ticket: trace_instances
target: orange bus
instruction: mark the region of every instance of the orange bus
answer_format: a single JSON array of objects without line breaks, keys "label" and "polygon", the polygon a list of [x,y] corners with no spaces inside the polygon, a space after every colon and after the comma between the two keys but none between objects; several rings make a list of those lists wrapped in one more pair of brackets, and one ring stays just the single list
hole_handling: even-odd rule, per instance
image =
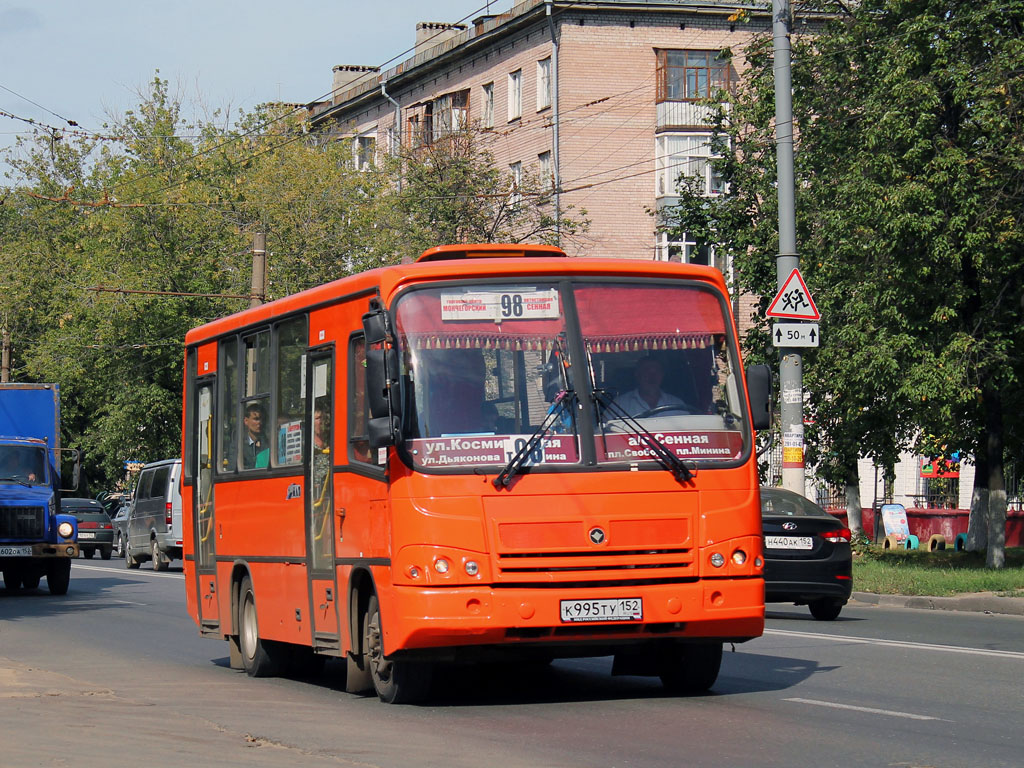
[{"label": "orange bus", "polygon": [[202,635],[229,641],[231,665],[259,677],[337,657],[345,659],[347,691],[376,693],[387,703],[425,698],[435,664],[613,655],[613,674],[659,676],[669,690],[698,693],[717,679],[724,642],[741,642],[762,635],[765,593],[754,436],[770,419],[770,375],[766,366],[751,366],[744,375],[723,277],[714,269],[682,264],[568,257],[554,246],[466,245],[431,248],[413,264],[375,268],[192,329],[186,338],[183,444],[184,559],[188,608]]}]

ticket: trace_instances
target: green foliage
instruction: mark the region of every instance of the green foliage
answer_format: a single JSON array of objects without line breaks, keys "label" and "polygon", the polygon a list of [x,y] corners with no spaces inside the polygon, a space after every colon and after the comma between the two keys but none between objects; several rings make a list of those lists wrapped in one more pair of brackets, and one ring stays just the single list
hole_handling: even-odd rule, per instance
[{"label": "green foliage", "polygon": [[[8,159],[16,182],[0,194],[0,286],[5,298],[0,320],[12,333],[14,381],[52,381],[61,384],[64,445],[84,450],[86,493],[96,494],[122,480],[125,459],[149,461],[180,454],[184,335],[191,328],[249,305],[252,234],[265,232],[268,252],[267,299],[277,298],[353,273],[416,256],[423,248],[449,242],[550,239],[556,224],[549,199],[524,183],[519,205],[509,205],[509,181],[470,131],[396,162],[360,170],[355,167],[351,141],[309,133],[299,115],[278,105],[263,106],[227,128],[211,120],[192,123],[182,118],[182,103],[158,75],[137,106],[104,127],[112,140],[44,136],[21,145]],[[563,215],[560,228],[569,236],[584,229],[586,223]]]},{"label": "green foliage", "polygon": [[[808,459],[830,483],[845,484],[862,456],[889,467],[918,434],[943,435],[943,441],[976,455],[994,433],[1019,453],[1024,430],[1020,380],[1024,299],[1024,69],[1024,1],[948,2],[933,0],[869,0],[840,7],[824,0],[801,7],[837,14],[817,35],[793,37],[794,120],[796,131],[796,207],[801,270],[822,314],[822,347],[804,355],[804,384],[811,397]],[[676,232],[687,231],[732,257],[738,289],[761,297],[754,330],[745,343],[752,360],[772,359],[763,311],[774,294],[777,213],[771,40],[766,37],[746,49],[747,71],[729,109],[716,112],[715,126],[723,156],[716,164],[730,191],[710,201],[685,183],[665,225]]]}]

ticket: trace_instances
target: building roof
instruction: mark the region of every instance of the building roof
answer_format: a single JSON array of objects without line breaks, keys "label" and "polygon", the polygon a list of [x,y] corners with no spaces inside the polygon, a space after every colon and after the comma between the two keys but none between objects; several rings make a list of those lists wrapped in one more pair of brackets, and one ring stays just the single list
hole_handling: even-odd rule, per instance
[{"label": "building roof", "polygon": [[[461,32],[447,35],[438,45],[419,47],[416,54],[383,72],[370,72],[345,89],[334,93],[330,101],[312,105],[311,121],[315,124],[330,119],[340,112],[346,111],[357,103],[380,94],[381,85],[414,77],[435,66],[441,66],[449,57],[445,55],[462,48],[457,55],[488,44],[497,38],[536,21],[545,14],[549,0],[522,0],[504,13],[476,18],[471,26]],[[674,12],[732,14],[743,11],[753,14],[764,15],[767,11],[762,3],[721,0],[550,0],[552,10],[571,10],[576,13],[601,11]]]}]

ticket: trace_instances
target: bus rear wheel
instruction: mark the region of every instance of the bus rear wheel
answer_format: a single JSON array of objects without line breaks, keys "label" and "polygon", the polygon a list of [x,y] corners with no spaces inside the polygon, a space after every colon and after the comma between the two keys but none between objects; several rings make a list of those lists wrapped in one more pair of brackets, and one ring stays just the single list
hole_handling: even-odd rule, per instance
[{"label": "bus rear wheel", "polygon": [[721,664],[723,647],[721,642],[702,643],[681,645],[665,650],[659,662],[659,675],[666,690],[676,694],[699,694],[708,691],[717,679]]},{"label": "bus rear wheel", "polygon": [[428,664],[386,658],[383,653],[381,624],[378,599],[375,594],[370,596],[364,623],[363,650],[365,657],[365,663],[369,668],[374,687],[381,701],[388,703],[413,703],[423,700],[429,691],[433,668]]},{"label": "bus rear wheel", "polygon": [[264,677],[276,675],[278,669],[278,663],[266,642],[259,637],[256,606],[252,584],[250,577],[246,576],[241,583],[237,625],[239,633],[239,643],[243,666],[247,674],[252,677]]}]

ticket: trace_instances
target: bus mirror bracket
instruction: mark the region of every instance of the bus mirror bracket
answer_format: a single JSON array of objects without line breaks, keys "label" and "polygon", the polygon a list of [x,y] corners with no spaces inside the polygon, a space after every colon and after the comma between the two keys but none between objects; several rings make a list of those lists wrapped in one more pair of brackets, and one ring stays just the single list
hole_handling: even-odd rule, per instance
[{"label": "bus mirror bracket", "polygon": [[748,366],[746,374],[751,411],[751,421],[753,429],[761,431],[770,428],[772,420],[772,374],[769,365],[760,364]]}]

